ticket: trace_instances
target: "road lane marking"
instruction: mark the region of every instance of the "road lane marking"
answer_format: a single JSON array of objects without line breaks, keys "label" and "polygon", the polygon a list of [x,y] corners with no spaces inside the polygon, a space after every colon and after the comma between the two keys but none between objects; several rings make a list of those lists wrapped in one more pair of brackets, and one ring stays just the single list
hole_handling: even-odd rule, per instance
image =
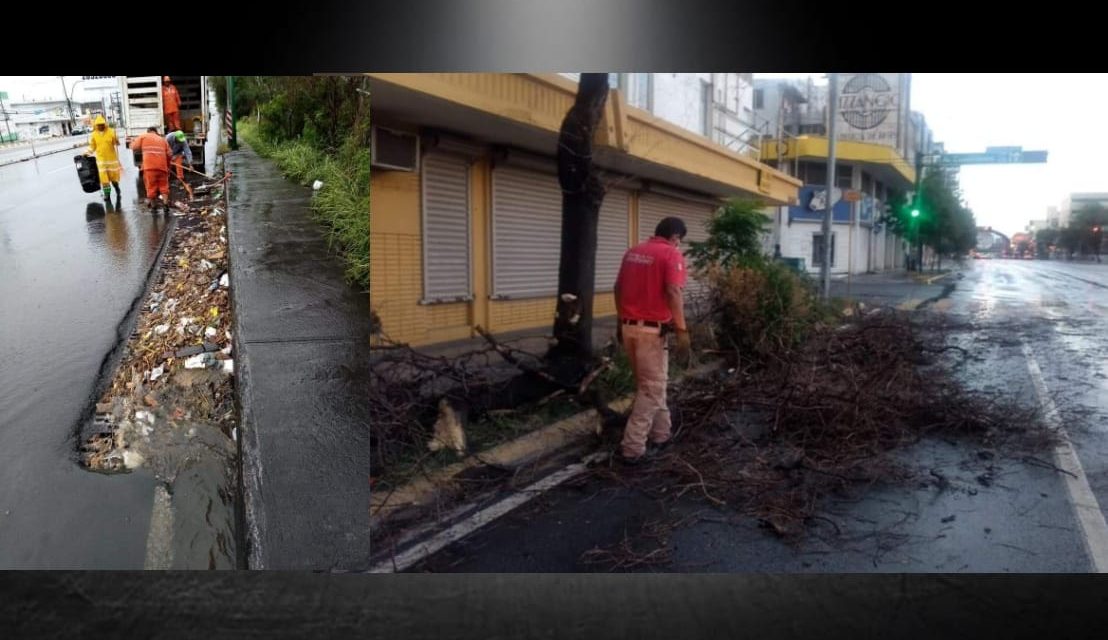
[{"label": "road lane marking", "polygon": [[584,464],[573,464],[525,488],[505,499],[475,513],[467,518],[423,542],[416,544],[402,552],[373,566],[370,573],[381,573],[402,572],[418,562],[434,554],[451,544],[467,536],[545,492],[585,472],[588,467]]},{"label": "road lane marking", "polygon": [[1057,408],[1049,395],[1039,366],[1028,343],[1023,341],[1022,347],[1039,402],[1045,410],[1047,420],[1057,429],[1063,440],[1054,450],[1055,465],[1067,472],[1064,477],[1069,496],[1082,531],[1082,536],[1096,573],[1108,573],[1108,524],[1087,479],[1085,472],[1061,421]]}]

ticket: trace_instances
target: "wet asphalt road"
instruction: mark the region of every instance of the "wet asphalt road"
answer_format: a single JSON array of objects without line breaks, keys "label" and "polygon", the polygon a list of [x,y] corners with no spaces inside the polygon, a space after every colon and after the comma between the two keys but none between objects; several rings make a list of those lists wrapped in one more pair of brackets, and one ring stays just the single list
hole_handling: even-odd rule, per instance
[{"label": "wet asphalt road", "polygon": [[[1020,460],[1002,457],[985,462],[973,446],[933,439],[902,453],[906,461],[920,469],[933,470],[949,479],[949,490],[930,486],[877,488],[826,504],[827,525],[817,525],[803,543],[793,546],[780,541],[753,522],[687,499],[676,506],[677,514],[690,517],[671,537],[672,564],[640,567],[639,571],[732,572],[1089,572],[1094,566],[1061,473]],[[1077,406],[1089,411],[1085,428],[1067,427],[1098,504],[1108,506],[1108,297],[1108,266],[1085,263],[1026,261],[979,261],[968,264],[949,296],[931,304],[935,310],[982,326],[962,343],[982,358],[967,365],[965,376],[973,385],[1003,390],[1029,400],[1035,397],[1022,344],[1030,345],[1050,395],[1059,406]],[[607,547],[641,531],[644,524],[672,517],[648,496],[587,476],[549,492],[413,567],[412,571],[459,572],[562,572],[607,570],[605,566],[583,564],[581,555],[595,547]],[[928,288],[908,286],[903,298],[926,299],[943,288],[942,281]],[[875,302],[889,302],[891,286],[875,287]],[[995,480],[985,486],[977,479],[990,464]]]},{"label": "wet asphalt road", "polygon": [[63,138],[54,138],[35,141],[33,144],[13,145],[0,148],[0,166],[26,159],[30,159],[37,156],[67,155],[64,150],[75,149],[74,154],[83,151],[78,145],[82,147],[88,143],[88,135],[82,135]]},{"label": "wet asphalt road", "polygon": [[[147,567],[186,569],[234,567],[234,544],[227,548],[230,491],[222,479],[225,470],[206,455],[175,457],[178,468],[168,504],[152,473],[144,468],[128,474],[103,475],[87,471],[78,464],[79,432],[96,399],[97,383],[111,378],[136,307],[144,292],[161,244],[172,225],[169,216],[138,209],[140,179],[129,151],[120,145],[122,199],[105,208],[100,192],[83,193],[72,158],[84,150],[66,148],[88,140],[86,135],[34,143],[39,158],[0,166],[0,534],[0,569],[140,569]],[[220,133],[216,127],[206,145],[204,173],[213,174]],[[0,165],[31,156],[31,146],[0,149]],[[210,109],[217,113],[212,94]]]},{"label": "wet asphalt road", "polygon": [[100,193],[84,194],[74,168],[73,153],[60,153],[0,168],[0,375],[0,568],[141,568],[143,564],[155,481],[141,473],[113,476],[93,474],[78,466],[76,437],[79,419],[88,406],[104,359],[119,341],[120,325],[145,286],[147,276],[167,228],[166,217],[139,211],[135,204],[137,172],[124,152],[121,210],[105,210]]}]

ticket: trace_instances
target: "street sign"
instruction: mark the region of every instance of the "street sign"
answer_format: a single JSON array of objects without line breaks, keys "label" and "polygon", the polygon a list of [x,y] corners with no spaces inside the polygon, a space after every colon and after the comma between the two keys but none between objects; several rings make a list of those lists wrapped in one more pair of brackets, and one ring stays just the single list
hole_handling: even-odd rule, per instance
[{"label": "street sign", "polygon": [[991,147],[984,153],[945,153],[939,156],[938,164],[945,165],[998,164],[1023,163],[1047,163],[1047,151],[1042,150],[1036,151],[1024,151],[1018,147]]},{"label": "street sign", "polygon": [[857,202],[862,200],[862,192],[855,190],[846,190],[843,194],[843,200],[849,202]]}]

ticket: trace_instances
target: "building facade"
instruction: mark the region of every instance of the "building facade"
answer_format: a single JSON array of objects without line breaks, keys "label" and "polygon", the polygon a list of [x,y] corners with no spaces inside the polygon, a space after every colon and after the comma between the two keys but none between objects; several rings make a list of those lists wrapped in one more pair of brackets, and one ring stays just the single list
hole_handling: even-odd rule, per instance
[{"label": "building facade", "polygon": [[[74,126],[89,126],[91,122],[91,114],[102,111],[100,102],[76,102],[68,103],[64,100],[14,102],[6,104],[4,113],[8,119],[2,126],[10,127],[19,139],[36,139],[70,135]],[[70,112],[70,105],[73,112],[71,121]]]},{"label": "building facade", "polygon": [[[550,328],[553,322],[561,238],[561,196],[555,160],[558,132],[577,92],[575,74],[369,74],[372,94],[373,160],[371,179],[371,304],[380,321],[383,336],[420,346],[471,338],[479,326],[497,333]],[[617,74],[595,142],[595,165],[601,169],[607,190],[599,220],[594,316],[614,315],[612,289],[624,250],[651,235],[661,218],[676,214],[688,222],[690,240],[704,240],[707,220],[727,197],[744,196],[776,206],[795,203],[801,182],[755,159],[761,151],[719,141],[751,136],[734,123],[719,124],[718,110],[740,111],[744,102],[753,103],[749,82],[743,85],[743,74],[637,74]]]},{"label": "building facade", "polygon": [[1004,254],[1011,247],[1011,240],[1005,235],[989,227],[977,227],[977,232],[976,251],[980,253],[993,255],[994,256]]},{"label": "building facade", "polygon": [[1074,213],[1085,208],[1101,208],[1108,209],[1108,192],[1085,192],[1083,193],[1071,193],[1064,199],[1058,208],[1048,208],[1048,218],[1052,225],[1060,228],[1068,226],[1073,218]]},{"label": "building facade", "polygon": [[909,248],[905,239],[889,231],[880,220],[895,194],[913,195],[916,152],[941,153],[941,144],[936,143],[922,115],[909,110],[911,74],[839,74],[840,93],[837,107],[830,110],[828,85],[808,80],[756,78],[754,82],[754,110],[757,118],[767,122],[761,159],[804,182],[796,204],[775,209],[772,244],[782,257],[800,260],[809,273],[818,273],[823,259],[822,224],[827,200],[828,118],[836,117],[836,170],[831,192],[833,216],[831,262],[831,274],[844,275],[904,268]]}]

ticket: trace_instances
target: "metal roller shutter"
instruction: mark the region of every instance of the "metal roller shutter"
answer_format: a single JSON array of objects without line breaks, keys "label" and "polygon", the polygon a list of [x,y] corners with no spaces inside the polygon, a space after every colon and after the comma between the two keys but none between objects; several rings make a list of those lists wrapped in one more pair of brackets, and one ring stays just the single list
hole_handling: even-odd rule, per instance
[{"label": "metal roller shutter", "polygon": [[629,200],[629,192],[621,189],[609,189],[606,194],[599,213],[598,226],[598,241],[595,274],[595,291],[600,292],[612,291],[624,254],[628,248],[629,230],[628,216]]},{"label": "metal roller shutter", "polygon": [[[650,193],[642,193],[639,199],[639,223],[638,236],[641,242],[652,237],[657,224],[666,217],[675,216],[680,218],[685,222],[688,232],[682,248],[687,254],[689,241],[705,241],[709,236],[705,225],[716,210],[712,206]],[[691,297],[705,292],[703,285],[690,275],[686,290]]]},{"label": "metal roller shutter", "polygon": [[470,298],[472,292],[470,285],[469,191],[468,163],[464,158],[442,153],[428,153],[423,159],[422,169],[424,294],[425,302],[446,301]]},{"label": "metal roller shutter", "polygon": [[557,286],[561,230],[561,192],[556,176],[502,165],[493,171],[493,294],[498,297],[519,298],[555,295]]}]

